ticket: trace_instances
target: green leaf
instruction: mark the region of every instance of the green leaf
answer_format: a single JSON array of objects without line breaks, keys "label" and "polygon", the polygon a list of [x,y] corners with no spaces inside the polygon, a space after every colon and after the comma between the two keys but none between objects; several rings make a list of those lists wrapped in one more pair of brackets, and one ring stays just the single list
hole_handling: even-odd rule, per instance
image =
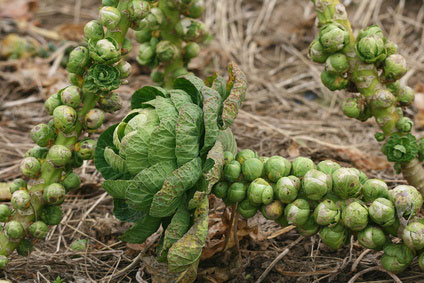
[{"label": "green leaf", "polygon": [[229,66],[229,80],[227,84],[227,92],[229,91],[230,93],[223,105],[222,120],[222,129],[226,129],[232,125],[237,116],[242,103],[245,99],[247,88],[247,80],[245,75],[237,65],[232,61]]},{"label": "green leaf", "polygon": [[97,170],[102,174],[103,178],[107,180],[122,179],[129,179],[131,176],[128,174],[119,172],[110,166],[107,162],[104,155],[105,148],[108,147],[116,150],[113,144],[113,135],[114,131],[118,124],[114,124],[101,134],[97,142],[94,161]]},{"label": "green leaf", "polygon": [[154,99],[158,96],[165,97],[169,97],[169,95],[166,90],[160,87],[154,86],[145,86],[135,91],[131,98],[131,109],[142,108],[142,104],[146,102]]},{"label": "green leaf", "polygon": [[166,179],[160,191],[159,191],[154,195],[150,211],[150,215],[157,217],[163,217],[171,215],[178,208],[178,204],[185,191],[186,191],[193,187],[202,175],[202,160],[198,157],[185,164],[174,171]]},{"label": "green leaf", "polygon": [[176,79],[174,83],[174,88],[184,90],[191,98],[193,102],[199,106],[202,106],[203,102],[202,100],[203,100],[201,93],[201,89],[202,89],[204,85],[203,81],[199,78],[192,74],[187,74]]},{"label": "green leaf", "polygon": [[161,188],[165,180],[177,167],[175,162],[168,162],[160,162],[150,167],[145,169],[136,175],[132,181],[133,181],[128,188],[126,194],[126,199],[128,204],[133,208],[139,210],[149,211],[152,201],[153,197]]},{"label": "green leaf", "polygon": [[181,109],[179,113],[178,118],[176,125],[176,142],[175,153],[177,160],[177,164],[180,166],[195,158],[199,155],[200,139],[202,135],[203,129],[203,113],[199,106],[192,104],[185,104]]},{"label": "green leaf", "polygon": [[123,199],[114,199],[114,208],[113,212],[115,217],[119,220],[125,222],[135,222],[146,214],[145,212],[138,211],[131,208],[128,205]]},{"label": "green leaf", "polygon": [[178,118],[178,113],[172,102],[170,98],[157,97],[156,100],[155,106],[157,115],[158,115],[160,121],[167,118],[171,118],[175,120]]},{"label": "green leaf", "polygon": [[176,161],[175,151],[176,141],[175,133],[176,127],[176,121],[173,119],[168,117],[161,120],[160,124],[152,133],[150,139],[148,159],[150,164],[153,165],[159,162],[166,161]]},{"label": "green leaf", "polygon": [[134,180],[105,180],[102,185],[104,189],[108,194],[114,198],[123,199],[125,199],[125,194],[127,189],[133,181]]},{"label": "green leaf", "polygon": [[160,218],[153,217],[149,215],[145,215],[142,219],[138,220],[136,223],[121,236],[119,238],[123,241],[130,243],[144,243],[147,238],[157,231],[159,227],[161,222]]},{"label": "green leaf", "polygon": [[192,104],[193,102],[190,96],[184,91],[180,89],[172,89],[174,90],[169,90],[170,96],[170,97],[174,105],[178,112],[180,111],[181,107],[185,105],[186,104]]},{"label": "green leaf", "polygon": [[228,151],[234,154],[234,157],[237,153],[237,144],[234,136],[230,128],[227,128],[227,129],[219,131],[218,138],[218,139],[222,144],[224,149],[224,153],[226,151]]},{"label": "green leaf", "polygon": [[104,150],[104,157],[107,163],[108,164],[109,164],[112,169],[119,172],[119,173],[124,174],[128,172],[127,169],[125,160],[120,156],[114,152],[114,150],[110,147],[106,147]]},{"label": "green leaf", "polygon": [[208,198],[204,197],[201,205],[195,210],[194,223],[187,233],[169,249],[168,256],[169,270],[172,272],[182,272],[198,261],[205,243],[208,232],[208,215],[209,205]]},{"label": "green leaf", "polygon": [[205,85],[217,91],[220,95],[222,99],[223,100],[224,100],[228,97],[229,93],[226,89],[226,82],[224,78],[216,73],[206,79],[205,81]]},{"label": "green leaf", "polygon": [[208,152],[213,146],[218,136],[219,131],[218,120],[220,114],[222,110],[222,103],[221,98],[218,92],[208,87],[204,87],[202,90],[203,99],[204,99],[203,107],[204,119],[205,131],[204,144],[200,152],[202,156]]},{"label": "green leaf", "polygon": [[143,129],[138,129],[136,135],[132,136],[128,143],[126,150],[126,162],[128,170],[130,174],[135,175],[140,172],[144,169],[149,167],[150,165],[148,157],[149,146],[150,142],[150,134]]},{"label": "green leaf", "polygon": [[208,166],[210,168],[204,168],[203,172],[204,172],[202,177],[206,182],[207,186],[206,191],[208,195],[211,191],[213,186],[221,179],[221,175],[223,171],[224,163],[224,150],[221,142],[217,140],[212,149],[209,152],[205,164],[212,164]]}]

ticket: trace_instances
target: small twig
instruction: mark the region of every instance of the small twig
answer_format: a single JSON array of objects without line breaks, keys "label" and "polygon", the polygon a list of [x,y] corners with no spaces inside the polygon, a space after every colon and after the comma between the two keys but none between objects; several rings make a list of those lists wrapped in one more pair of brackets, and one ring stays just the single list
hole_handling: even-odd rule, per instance
[{"label": "small twig", "polygon": [[364,256],[368,254],[368,253],[372,251],[371,249],[367,249],[363,251],[358,257],[355,261],[353,265],[352,266],[351,270],[352,272],[356,272],[358,266]]},{"label": "small twig", "polygon": [[298,239],[294,241],[284,249],[282,253],[276,258],[274,260],[266,269],[258,279],[255,283],[259,283],[263,281],[276,264],[277,263],[289,252],[292,247],[296,245],[305,238],[302,236],[298,238]]},{"label": "small twig", "polygon": [[[222,252],[223,251],[227,250],[226,249],[230,238],[233,225],[235,213],[234,213],[236,205],[232,205],[231,211],[230,226],[227,230],[225,234],[225,238],[223,248]],[[225,208],[224,211],[225,213]]]},{"label": "small twig", "polygon": [[385,270],[382,267],[378,266],[374,266],[376,267],[371,267],[363,270],[354,275],[348,282],[349,283],[354,283],[356,279],[363,275],[364,274],[373,271],[379,271],[387,273],[388,275],[392,277],[393,280],[397,283],[402,283],[402,281],[394,274]]}]

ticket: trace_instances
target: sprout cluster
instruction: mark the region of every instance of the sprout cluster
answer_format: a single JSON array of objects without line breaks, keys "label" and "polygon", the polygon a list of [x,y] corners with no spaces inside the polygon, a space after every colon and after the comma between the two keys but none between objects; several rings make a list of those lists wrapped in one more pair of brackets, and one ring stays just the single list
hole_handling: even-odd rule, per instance
[{"label": "sprout cluster", "polygon": [[[225,152],[226,158],[221,179],[213,188],[212,192],[228,205],[238,204],[237,208],[240,215],[245,218],[252,218],[259,210],[266,219],[274,220],[282,226],[295,225],[300,233],[305,236],[311,236],[318,233],[323,243],[333,249],[338,249],[349,243],[352,234],[364,248],[385,251],[381,260],[384,268],[395,273],[405,270],[417,253],[424,250],[424,219],[418,218],[418,214],[423,205],[423,197],[413,186],[400,185],[390,190],[384,181],[377,179],[370,179],[362,172],[354,168],[345,168],[330,160],[321,161],[317,166],[310,158],[298,157],[291,162],[281,156],[259,157],[253,150],[245,149],[234,155],[230,152]],[[393,244],[389,236],[402,238],[404,244]]]},{"label": "sprout cluster", "polygon": [[[321,77],[322,82],[330,91],[345,90],[352,94],[343,102],[342,109],[344,114],[348,117],[364,121],[374,117],[381,130],[374,137],[379,141],[385,141],[383,151],[389,161],[395,163],[395,168],[399,171],[402,165],[407,164],[416,158],[424,161],[424,147],[418,146],[424,143],[423,139],[418,141],[416,137],[410,133],[413,128],[413,121],[409,118],[404,116],[404,108],[411,105],[414,100],[414,92],[410,87],[401,85],[400,80],[407,72],[407,64],[405,58],[398,53],[398,48],[396,44],[386,39],[380,27],[376,25],[370,26],[361,30],[356,38],[354,37],[343,5],[336,1],[330,5],[321,0],[317,0],[315,4],[317,8],[320,29],[318,37],[309,45],[309,56],[312,61],[325,65]],[[411,184],[422,187],[418,184]]]},{"label": "sprout cluster", "polygon": [[150,75],[153,81],[168,88],[172,87],[172,83],[178,76],[188,74],[187,66],[191,59],[198,56],[200,51],[200,44],[206,41],[209,36],[204,23],[199,20],[205,10],[205,5],[203,0],[156,0],[154,1],[139,1],[144,3],[143,8],[147,13],[145,18],[138,22],[135,38],[140,44],[137,59],[138,63],[154,70]]}]

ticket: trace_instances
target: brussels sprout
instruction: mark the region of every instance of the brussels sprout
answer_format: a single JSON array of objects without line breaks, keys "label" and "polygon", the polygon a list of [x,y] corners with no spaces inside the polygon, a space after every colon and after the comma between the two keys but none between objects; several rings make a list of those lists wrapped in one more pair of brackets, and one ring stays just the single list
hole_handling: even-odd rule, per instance
[{"label": "brussels sprout", "polygon": [[253,205],[248,199],[245,199],[238,204],[238,211],[242,217],[247,218],[245,219],[253,217],[256,213],[258,209],[257,206]]},{"label": "brussels sprout", "polygon": [[329,199],[326,199],[321,202],[318,205],[315,209],[313,213],[313,216],[316,223],[320,225],[333,225],[338,223],[340,219],[341,215],[339,207],[337,206],[335,202]]},{"label": "brussels sprout", "polygon": [[329,53],[333,53],[343,49],[347,45],[349,44],[350,40],[349,32],[340,24],[332,22],[325,25],[320,29],[319,36],[319,40],[325,52]]},{"label": "brussels sprout", "polygon": [[39,160],[44,159],[46,158],[49,148],[47,147],[41,147],[37,145],[35,145],[35,146],[27,151],[24,155],[24,157],[33,157],[39,159]]},{"label": "brussels sprout", "polygon": [[33,245],[29,240],[25,239],[22,239],[16,249],[18,254],[21,256],[28,256],[34,249]]},{"label": "brussels sprout", "polygon": [[251,203],[255,205],[266,204],[264,205],[271,203],[273,199],[273,189],[271,185],[263,179],[262,178],[258,178],[251,183],[248,188],[248,198]]},{"label": "brussels sprout", "polygon": [[[89,41],[89,52],[90,56],[96,63],[103,64],[111,64],[117,62],[121,59],[121,51],[118,44],[115,39],[110,37],[106,37],[108,38],[101,39],[96,42]],[[92,69],[95,65],[91,67]]]},{"label": "brussels sprout", "polygon": [[33,157],[27,157],[23,159],[20,164],[20,169],[23,175],[31,178],[35,178],[36,177],[40,174],[41,166],[40,162],[35,158]]},{"label": "brussels sprout", "polygon": [[262,176],[263,171],[264,167],[263,163],[257,158],[251,158],[247,160],[242,164],[242,173],[244,177],[245,178],[249,181],[252,181]]},{"label": "brussels sprout", "polygon": [[83,160],[90,160],[94,158],[94,155],[96,147],[97,142],[91,139],[84,139],[76,144],[75,147],[75,151],[78,157],[82,159]]},{"label": "brussels sprout", "polygon": [[163,40],[158,43],[158,44],[156,48],[156,54],[160,61],[164,62],[168,62],[174,59],[175,59],[178,54],[178,47],[171,42],[169,41]]},{"label": "brussels sprout", "polygon": [[102,7],[99,12],[99,17],[102,24],[104,26],[109,29],[113,29],[117,27],[121,19],[121,15],[120,11],[116,8],[115,7],[105,6],[107,7]]},{"label": "brussels sprout", "polygon": [[325,52],[323,47],[318,39],[314,39],[316,40],[313,40],[309,47],[308,54],[309,58],[313,61],[317,63],[324,63],[327,59],[329,55],[327,52]]},{"label": "brussels sprout", "polygon": [[263,215],[266,219],[273,220],[280,218],[283,213],[283,205],[279,200],[275,200],[270,203],[262,206],[261,211]]},{"label": "brussels sprout", "polygon": [[83,46],[79,46],[72,50],[72,51],[69,55],[69,57],[68,62],[66,67],[67,69],[70,73],[74,73],[78,75],[83,75],[85,71],[85,69],[89,66],[91,59],[90,57],[88,48],[87,48]]},{"label": "brussels sprout", "polygon": [[310,213],[310,207],[308,201],[304,199],[297,199],[293,202],[288,204],[285,209],[284,213],[287,217],[288,223],[291,224],[298,226],[304,225],[307,221],[309,217]]},{"label": "brussels sprout", "polygon": [[18,190],[14,192],[11,197],[11,201],[12,207],[19,210],[23,210],[28,208],[31,204],[31,197],[29,193],[25,190]]},{"label": "brussels sprout", "polygon": [[55,225],[59,224],[62,218],[62,211],[60,207],[58,206],[44,206],[42,210],[41,215],[40,217],[42,221],[48,225]]},{"label": "brussels sprout", "polygon": [[355,201],[351,203],[342,211],[342,220],[345,226],[349,228],[353,231],[360,231],[364,229],[368,224],[368,208],[364,205],[357,201]]},{"label": "brussels sprout", "polygon": [[103,39],[104,35],[104,30],[103,26],[100,22],[96,20],[91,20],[93,21],[89,21],[84,27],[84,32],[86,39],[96,41]]},{"label": "brussels sprout", "polygon": [[292,175],[296,176],[297,177],[303,177],[308,171],[312,169],[316,169],[316,167],[314,163],[311,159],[303,157],[297,157],[292,163],[292,170],[291,168]]},{"label": "brussels sprout", "polygon": [[184,55],[185,59],[189,59],[187,60],[197,57],[199,54],[201,49],[198,43],[194,42],[188,42],[184,48]]},{"label": "brussels sprout", "polygon": [[66,191],[71,191],[75,190],[79,188],[81,183],[81,180],[78,174],[71,172],[65,176],[62,182],[62,185],[65,187]]},{"label": "brussels sprout", "polygon": [[284,228],[285,227],[289,226],[290,224],[288,223],[287,216],[283,213],[280,218],[279,218],[274,221],[280,225],[280,226]]},{"label": "brussels sprout", "polygon": [[152,71],[151,74],[151,80],[154,82],[159,84],[163,83],[164,79],[164,73],[160,71]]},{"label": "brussels sprout", "polygon": [[9,220],[9,216],[10,216],[12,212],[8,205],[4,204],[0,204],[0,222],[7,222]]},{"label": "brussels sprout", "polygon": [[403,231],[402,239],[403,239],[405,245],[409,247],[412,250],[420,250],[424,248],[424,223],[418,221],[414,221],[409,223],[408,224]]},{"label": "brussels sprout", "polygon": [[214,194],[219,198],[223,199],[227,197],[228,187],[229,189],[229,184],[226,182],[219,182],[214,185],[212,192]]},{"label": "brussels sprout", "polygon": [[224,165],[225,165],[234,160],[234,158],[235,158],[233,153],[228,151],[225,151],[224,154]]},{"label": "brussels sprout", "polygon": [[305,224],[298,226],[297,229],[300,234],[304,236],[311,236],[316,234],[319,230],[320,226],[315,222],[313,217],[310,216]]},{"label": "brussels sprout", "polygon": [[300,185],[300,181],[297,177],[293,176],[288,176],[290,177],[283,177],[278,180],[276,184],[275,189],[276,196],[281,202],[286,203],[290,203],[296,199],[297,197]]},{"label": "brussels sprout", "polygon": [[13,239],[19,239],[23,237],[25,233],[25,231],[21,223],[17,221],[13,220],[11,221],[6,223],[6,224],[4,227],[5,233],[8,238]]},{"label": "brussels sprout", "polygon": [[83,76],[73,73],[69,73],[68,76],[68,80],[70,83],[70,84],[80,88],[83,86],[84,79]]},{"label": "brussels sprout", "polygon": [[383,181],[378,179],[368,179],[363,185],[361,190],[362,194],[363,195],[366,202],[372,202],[378,198],[384,198],[389,199],[389,193],[387,184]]},{"label": "brussels sprout", "polygon": [[152,30],[158,30],[165,19],[165,18],[160,8],[152,8],[150,12],[144,20],[146,23],[148,28]]},{"label": "brussels sprout", "polygon": [[424,252],[422,252],[418,259],[418,264],[422,272],[423,270],[424,272]]},{"label": "brussels sprout", "polygon": [[342,247],[343,246],[347,236],[347,232],[343,225],[339,223],[340,224],[338,224],[334,226],[327,226],[322,228],[320,232],[320,236],[323,243],[327,245],[329,247],[334,250],[336,250]]},{"label": "brussels sprout", "polygon": [[349,67],[347,56],[341,53],[335,53],[337,54],[330,55],[327,59],[325,63],[325,70],[331,73],[340,74],[342,74],[348,71]]},{"label": "brussels sprout", "polygon": [[231,182],[235,182],[235,181],[239,180],[241,172],[241,167],[240,163],[235,160],[234,160],[225,165],[224,168],[224,175],[225,179]]},{"label": "brussels sprout", "polygon": [[58,205],[62,204],[65,198],[66,192],[65,187],[58,183],[52,183],[44,189],[43,197],[46,202],[51,205]]},{"label": "brussels sprout", "polygon": [[269,180],[273,182],[277,182],[280,178],[288,176],[290,173],[291,167],[291,163],[286,159],[282,157],[278,156],[273,156],[266,161],[265,166],[265,175]]},{"label": "brussels sprout", "polygon": [[72,153],[70,149],[65,146],[61,145],[53,145],[49,150],[49,151],[47,155],[47,159],[52,162],[55,166],[63,166],[67,164],[71,159],[72,157]]},{"label": "brussels sprout", "polygon": [[130,63],[126,61],[122,60],[116,65],[116,66],[120,74],[120,78],[123,79],[128,78],[130,75],[132,71],[132,67]]},{"label": "brussels sprout", "polygon": [[394,105],[396,101],[396,99],[394,95],[389,91],[384,89],[379,89],[373,96],[371,102],[372,107],[375,109],[385,109]]},{"label": "brussels sprout", "polygon": [[128,6],[128,13],[129,19],[133,21],[140,20],[146,17],[150,11],[150,6],[148,2],[143,0],[131,0]]},{"label": "brussels sprout", "polygon": [[81,92],[80,88],[77,87],[72,85],[65,88],[59,92],[62,103],[73,108],[77,108],[80,105],[81,101]]},{"label": "brussels sprout", "polygon": [[60,105],[54,109],[53,114],[54,124],[55,128],[63,132],[64,133],[69,133],[73,130],[74,130],[77,119],[77,113],[72,107],[64,105]]},{"label": "brussels sprout", "polygon": [[197,20],[187,18],[183,18],[176,26],[175,29],[180,36],[181,36],[184,41],[190,41],[199,42],[203,41],[205,36],[207,33],[206,29],[205,24]]},{"label": "brussels sprout", "polygon": [[348,98],[343,102],[342,109],[343,112],[347,117],[356,119],[360,117],[362,111],[359,103],[359,99],[357,98]]},{"label": "brussels sprout", "polygon": [[237,153],[235,160],[237,160],[241,165],[243,164],[245,160],[252,158],[256,158],[258,157],[257,153],[252,150],[248,149],[244,149]]},{"label": "brussels sprout", "polygon": [[102,110],[108,113],[113,113],[121,109],[122,105],[121,99],[119,95],[116,93],[112,93],[111,95],[107,97],[101,96],[99,100],[99,105]]},{"label": "brussels sprout", "polygon": [[325,87],[326,86],[330,91],[342,90],[346,88],[347,88],[349,80],[337,74],[332,73],[327,71],[323,71],[321,74],[321,80]]},{"label": "brussels sprout", "polygon": [[228,189],[227,194],[227,200],[232,203],[239,202],[243,200],[246,196],[247,187],[246,186],[244,183],[236,182],[232,184],[231,185]]},{"label": "brussels sprout", "polygon": [[193,0],[191,4],[189,5],[188,10],[189,11],[185,11],[185,13],[188,17],[193,18],[197,18],[201,17],[205,9],[205,4],[203,0]]},{"label": "brussels sprout", "polygon": [[150,41],[152,37],[152,31],[147,28],[145,28],[135,32],[135,40],[139,43],[145,43]]},{"label": "brussels sprout", "polygon": [[423,199],[420,193],[414,187],[406,185],[400,185],[389,191],[389,198],[393,203],[395,207],[398,214],[399,215],[407,217],[410,216],[414,216],[418,212],[419,212],[423,204]]},{"label": "brussels sprout", "polygon": [[384,232],[381,228],[374,226],[368,226],[363,230],[358,233],[358,242],[364,247],[368,249],[381,250],[387,242],[387,238]]},{"label": "brussels sprout", "polygon": [[54,111],[57,107],[61,105],[61,101],[59,95],[57,94],[53,94],[46,100],[44,104],[45,108],[50,115],[52,115]]},{"label": "brussels sprout", "polygon": [[47,224],[41,221],[37,221],[35,222],[29,226],[28,230],[31,236],[35,238],[42,239],[44,239],[47,235],[48,231],[48,227]]},{"label": "brussels sprout", "polygon": [[322,172],[315,169],[310,169],[304,176],[302,182],[302,187],[303,191],[308,199],[313,200],[319,200],[323,198],[331,189],[332,185],[332,181],[331,177]]},{"label": "brussels sprout", "polygon": [[381,258],[381,263],[384,269],[388,271],[396,274],[401,272],[405,270],[411,263],[414,257],[414,253],[406,245],[400,244],[394,244],[390,243],[384,247],[384,252]]},{"label": "brussels sprout", "polygon": [[336,195],[343,199],[354,198],[360,194],[361,185],[359,177],[356,172],[349,168],[342,168],[335,170],[332,176],[333,182],[333,190]]},{"label": "brussels sprout", "polygon": [[404,76],[407,71],[407,64],[405,58],[401,55],[397,54],[393,54],[393,55],[388,56],[385,61],[384,71],[384,75],[387,80],[391,81],[395,81],[399,79]]},{"label": "brussels sprout", "polygon": [[414,123],[413,122],[410,118],[404,117],[403,117],[399,119],[396,124],[396,128],[400,131],[399,132],[407,133],[411,131],[413,127]]},{"label": "brussels sprout", "polygon": [[371,26],[373,27],[368,27],[360,31],[356,41],[355,49],[358,56],[361,60],[367,63],[372,63],[379,62],[385,59],[387,55],[387,51],[385,47],[386,41],[383,34],[381,30],[378,26]]},{"label": "brussels sprout", "polygon": [[335,173],[333,172],[340,168],[342,167],[337,163],[331,160],[325,160],[318,163],[317,168],[320,171],[328,175]]},{"label": "brussels sprout", "polygon": [[103,111],[97,108],[93,108],[88,111],[84,118],[85,125],[88,129],[93,130],[100,128],[101,125],[103,124],[105,116]]},{"label": "brussels sprout", "polygon": [[81,239],[73,242],[72,243],[70,246],[70,249],[75,252],[81,251],[85,251],[86,250],[89,243],[89,240],[85,239]]},{"label": "brussels sprout", "polygon": [[396,220],[395,209],[393,203],[389,200],[385,198],[378,198],[374,201],[373,201],[369,208],[369,213],[372,220],[376,223],[383,226],[389,226],[394,224]]},{"label": "brussels sprout", "polygon": [[37,125],[31,130],[30,135],[30,136],[35,143],[41,147],[43,147],[51,145],[54,141],[55,135],[52,129],[46,124],[42,123]]},{"label": "brussels sprout", "polygon": [[2,255],[0,255],[0,269],[5,269],[6,266],[8,262],[8,258],[6,256]]},{"label": "brussels sprout", "polygon": [[402,86],[399,91],[399,95],[398,93],[397,98],[398,103],[402,106],[407,106],[411,105],[414,100],[415,96],[414,91],[413,89],[407,86]]},{"label": "brussels sprout", "polygon": [[18,190],[26,190],[27,188],[27,184],[23,179],[19,178],[14,180],[13,180],[9,187],[9,190],[11,194]]},{"label": "brussels sprout", "polygon": [[392,54],[397,54],[398,52],[398,48],[397,44],[392,41],[387,40],[386,44],[385,45],[386,50],[387,54],[387,56],[394,55]]},{"label": "brussels sprout", "polygon": [[137,58],[137,62],[142,65],[148,65],[153,59],[155,55],[155,49],[149,44],[151,43],[145,42],[147,43],[142,43],[139,48],[139,50],[136,60]]}]

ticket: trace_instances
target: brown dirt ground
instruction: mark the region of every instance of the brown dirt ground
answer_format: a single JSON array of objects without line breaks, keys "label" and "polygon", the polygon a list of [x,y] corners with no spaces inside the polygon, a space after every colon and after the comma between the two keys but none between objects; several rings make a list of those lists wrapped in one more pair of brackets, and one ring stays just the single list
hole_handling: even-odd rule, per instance
[{"label": "brown dirt ground", "polygon": [[[316,33],[313,8],[310,1],[280,0],[206,0],[208,9],[204,20],[216,38],[190,66],[202,78],[215,71],[225,74],[228,61],[233,59],[246,71],[249,81],[249,90],[246,102],[233,128],[240,148],[251,147],[263,155],[281,155],[291,159],[299,155],[310,156],[315,160],[334,159],[348,166],[354,166],[366,172],[369,176],[382,178],[393,185],[402,182],[401,177],[395,174],[381,153],[373,137],[376,126],[374,120],[361,124],[343,116],[339,108],[345,93],[331,93],[320,84],[319,75],[322,67],[312,64],[306,57],[306,49]],[[1,276],[15,282],[51,282],[59,275],[66,282],[150,282],[148,260],[135,261],[139,250],[153,255],[155,245],[127,245],[116,238],[128,227],[114,219],[112,199],[105,194],[101,187],[101,176],[96,172],[92,162],[87,162],[80,170],[84,180],[82,190],[67,197],[64,207],[65,217],[62,223],[51,230],[47,241],[36,243],[36,250],[27,259],[13,254],[7,269]],[[49,119],[43,109],[43,100],[66,84],[66,72],[61,68],[56,68],[54,62],[63,53],[59,52],[46,59],[36,58],[19,61],[0,61],[0,181],[7,181],[19,176],[18,164],[24,153],[32,145],[28,133],[32,126]],[[236,256],[233,249],[213,256],[200,263],[198,282],[254,282],[283,250],[301,236],[294,230],[286,231],[260,217],[255,217],[246,228],[245,222],[240,224],[240,249],[243,263],[239,269],[234,264]],[[389,38],[399,44],[401,53],[406,56],[411,69],[404,79],[408,84],[421,89],[424,61],[424,6],[422,1],[363,0],[349,1],[345,0],[355,30],[376,23],[382,25]],[[356,243],[334,252],[323,246],[315,236],[300,241],[270,272],[264,282],[346,282],[358,272],[378,264],[380,252],[366,252]],[[63,1],[40,0],[39,8],[33,12],[32,21],[48,31],[54,31],[72,41],[80,41],[82,23],[96,17],[98,1],[90,0]],[[137,67],[135,60],[130,60],[136,70],[130,79],[130,84],[119,89],[126,106],[116,115],[108,117],[103,128],[119,120],[128,109],[129,97],[135,89],[151,83],[146,69]],[[403,282],[424,282],[424,278],[415,261],[410,268],[399,276]],[[391,277],[384,272],[374,271],[359,277],[357,282],[392,282]],[[56,34],[44,33],[25,27],[18,32],[45,43]],[[75,239],[90,238],[89,250],[79,254],[69,250],[69,246]],[[216,202],[210,217],[219,220],[224,209],[222,203]],[[0,38],[16,29],[1,21]],[[421,105],[416,105],[407,111],[409,115],[416,115]],[[222,235],[216,231],[216,235],[209,235],[216,241],[222,241]],[[120,274],[112,279],[106,276]]]}]

